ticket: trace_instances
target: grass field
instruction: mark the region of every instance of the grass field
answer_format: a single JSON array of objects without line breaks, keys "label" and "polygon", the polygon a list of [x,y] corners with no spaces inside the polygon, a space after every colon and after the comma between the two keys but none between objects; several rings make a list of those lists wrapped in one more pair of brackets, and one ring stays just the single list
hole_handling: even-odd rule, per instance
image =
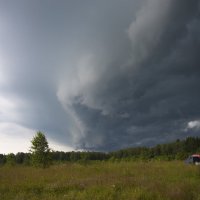
[{"label": "grass field", "polygon": [[154,200],[158,199],[189,200],[200,200],[200,193],[199,189],[200,183],[200,170],[199,166],[186,165],[182,162],[176,161],[167,162],[163,161],[140,162],[132,161],[127,162],[123,161],[119,162],[110,162],[93,162],[86,164],[69,163],[65,164],[54,165],[47,169],[43,169],[21,166],[16,166],[10,167],[6,166],[0,167],[0,199],[3,200],[52,200],[136,200]]}]

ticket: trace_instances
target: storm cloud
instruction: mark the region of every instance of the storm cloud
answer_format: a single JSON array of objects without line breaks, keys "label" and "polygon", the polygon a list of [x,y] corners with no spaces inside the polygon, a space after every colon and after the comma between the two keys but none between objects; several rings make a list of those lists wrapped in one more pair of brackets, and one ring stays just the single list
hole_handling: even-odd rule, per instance
[{"label": "storm cloud", "polygon": [[[32,130],[44,130],[49,138],[61,144],[78,149],[102,150],[107,151],[131,146],[144,145],[153,145],[193,135],[198,135],[200,114],[200,69],[199,65],[200,61],[200,0],[169,0],[165,1],[151,0],[134,1],[130,0],[87,1],[21,1],[0,1],[0,104],[0,125],[7,123],[14,124]],[[16,136],[21,137],[20,133],[16,131]]]}]

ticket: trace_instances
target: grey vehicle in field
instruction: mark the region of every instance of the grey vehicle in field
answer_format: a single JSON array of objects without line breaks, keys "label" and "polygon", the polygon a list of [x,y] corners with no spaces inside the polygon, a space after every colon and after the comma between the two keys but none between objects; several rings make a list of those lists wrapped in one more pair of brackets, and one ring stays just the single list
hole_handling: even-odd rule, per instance
[{"label": "grey vehicle in field", "polygon": [[200,165],[200,154],[194,154],[190,156],[185,160],[185,163],[190,164]]}]

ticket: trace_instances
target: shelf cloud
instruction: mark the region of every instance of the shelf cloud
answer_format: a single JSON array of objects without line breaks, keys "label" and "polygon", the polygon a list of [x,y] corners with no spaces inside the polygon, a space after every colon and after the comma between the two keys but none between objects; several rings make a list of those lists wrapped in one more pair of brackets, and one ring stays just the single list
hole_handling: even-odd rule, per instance
[{"label": "shelf cloud", "polygon": [[[200,69],[199,65],[200,61],[200,0],[170,0],[163,2],[159,0],[136,0],[80,1],[29,1],[21,0],[19,1],[0,1],[0,8],[0,108],[0,124],[14,124],[29,130],[43,130],[51,140],[74,149],[108,151],[132,146],[145,145],[152,145],[190,136],[198,135],[197,127],[199,127],[200,111]],[[17,128],[15,137],[23,137]],[[7,137],[12,137],[8,131]]]}]

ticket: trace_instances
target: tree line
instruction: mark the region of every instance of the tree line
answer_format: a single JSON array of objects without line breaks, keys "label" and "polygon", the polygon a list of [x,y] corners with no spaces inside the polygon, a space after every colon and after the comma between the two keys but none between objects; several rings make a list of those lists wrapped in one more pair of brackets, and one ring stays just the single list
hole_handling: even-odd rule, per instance
[{"label": "tree line", "polygon": [[146,160],[150,159],[171,160],[182,160],[186,159],[189,155],[194,154],[200,154],[200,138],[198,137],[189,137],[183,140],[179,140],[179,139],[174,142],[163,144],[159,144],[153,147],[139,147],[123,149],[121,150],[109,153],[110,157],[114,159],[124,159],[122,158],[131,159],[142,159]]},{"label": "tree line", "polygon": [[38,132],[31,142],[32,144],[30,151],[30,153],[26,153],[20,152],[16,154],[11,153],[6,155],[4,154],[0,154],[0,165],[5,165],[3,164],[12,165],[19,164],[40,166],[45,168],[46,167],[53,163],[66,162],[82,162],[98,160],[98,161],[109,160],[113,161],[122,160],[149,160],[153,159],[166,160],[182,160],[186,159],[190,155],[196,153],[200,153],[200,138],[196,137],[189,137],[183,140],[176,140],[175,142],[164,144],[160,144],[153,147],[136,147],[123,149],[116,151],[106,153],[104,152],[97,152],[75,151],[69,152],[57,151],[53,151],[49,149],[48,143],[44,134],[40,132]]},{"label": "tree line", "polygon": [[12,165],[19,164],[40,166],[40,165],[45,168],[47,166],[50,164],[54,163],[67,162],[73,162],[92,161],[98,160],[100,161],[109,159],[109,154],[101,152],[84,152],[76,151],[78,152],[73,151],[71,152],[55,151],[51,151],[48,156],[49,158],[48,157],[44,163],[42,160],[43,159],[37,161],[32,159],[32,154],[30,153],[26,153],[20,152],[16,154],[11,153],[6,155],[4,154],[0,154],[0,165],[9,164],[7,165]]}]

